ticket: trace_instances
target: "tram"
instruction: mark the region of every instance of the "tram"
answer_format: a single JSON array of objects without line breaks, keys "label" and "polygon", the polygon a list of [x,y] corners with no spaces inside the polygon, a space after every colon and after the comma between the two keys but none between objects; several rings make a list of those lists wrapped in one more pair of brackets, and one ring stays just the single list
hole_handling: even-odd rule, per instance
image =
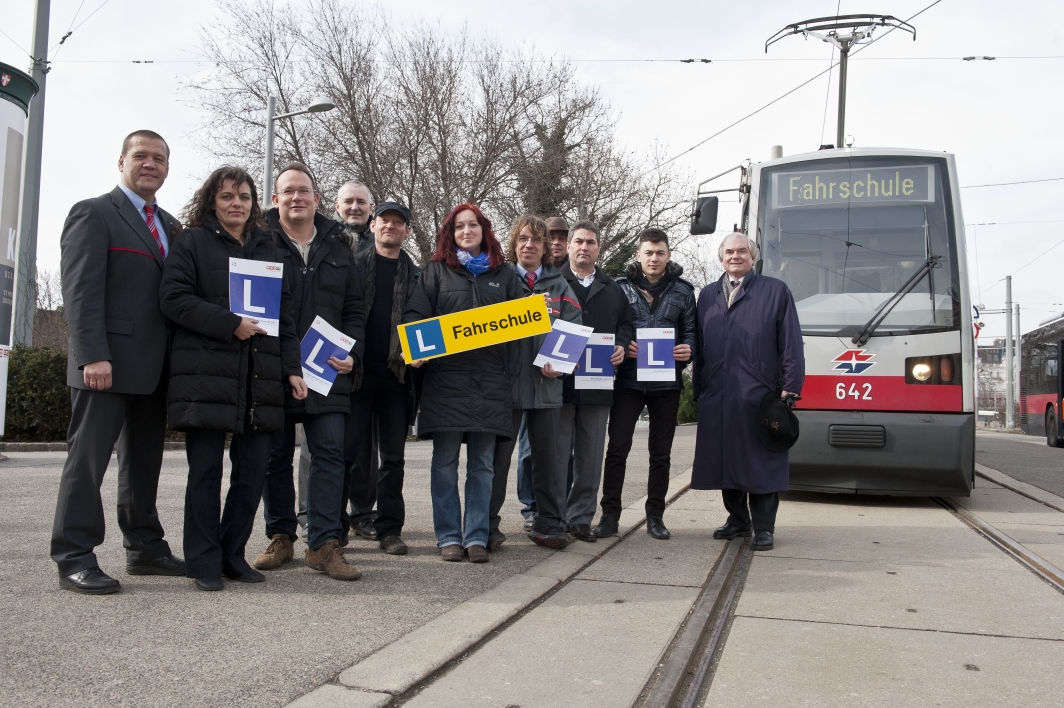
[{"label": "tram", "polygon": [[[927,496],[969,496],[974,483],[975,413],[973,328],[960,197],[954,156],[947,153],[907,149],[833,148],[739,166],[742,230],[756,238],[761,256],[755,267],[761,275],[782,279],[794,294],[804,342],[806,378],[797,413],[802,434],[790,453],[790,489],[827,492]],[[703,187],[731,170],[700,184],[690,229],[694,235],[714,232],[718,198]]]},{"label": "tram", "polygon": [[1064,313],[1041,322],[1038,328],[1022,336],[1020,371],[1020,423],[1024,432],[1031,435],[1044,435],[1050,447],[1064,447],[1064,428],[1061,424],[1064,404],[1064,379],[1062,375],[1064,360]]}]

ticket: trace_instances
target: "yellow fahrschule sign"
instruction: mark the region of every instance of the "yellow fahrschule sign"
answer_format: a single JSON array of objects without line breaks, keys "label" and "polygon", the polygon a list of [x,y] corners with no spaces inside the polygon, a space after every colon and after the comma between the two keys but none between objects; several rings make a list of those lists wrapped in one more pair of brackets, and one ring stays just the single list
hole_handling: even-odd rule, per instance
[{"label": "yellow fahrschule sign", "polygon": [[439,357],[546,333],[552,329],[543,295],[535,295],[524,298],[468,310],[398,326],[403,356],[406,363]]}]

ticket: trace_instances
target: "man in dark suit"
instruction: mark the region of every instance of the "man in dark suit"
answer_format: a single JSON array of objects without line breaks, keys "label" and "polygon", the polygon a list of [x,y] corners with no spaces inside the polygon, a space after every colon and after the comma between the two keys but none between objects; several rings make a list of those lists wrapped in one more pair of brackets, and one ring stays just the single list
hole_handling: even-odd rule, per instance
[{"label": "man in dark suit", "polygon": [[160,135],[141,129],[125,137],[118,163],[120,183],[111,193],[77,203],[69,213],[61,237],[61,271],[65,309],[70,333],[67,382],[71,389],[72,413],[68,433],[68,457],[61,477],[51,543],[51,556],[58,566],[61,588],[88,594],[105,594],[120,591],[120,584],[100,569],[93,549],[104,541],[105,524],[100,488],[116,442],[118,459],[118,521],[127,551],[127,574],[185,576],[184,562],[172,554],[157,514],[156,501],[166,423],[168,324],[159,307],[159,287],[169,242],[181,228],[176,219],[156,206],[155,195],[168,174],[169,147]]}]

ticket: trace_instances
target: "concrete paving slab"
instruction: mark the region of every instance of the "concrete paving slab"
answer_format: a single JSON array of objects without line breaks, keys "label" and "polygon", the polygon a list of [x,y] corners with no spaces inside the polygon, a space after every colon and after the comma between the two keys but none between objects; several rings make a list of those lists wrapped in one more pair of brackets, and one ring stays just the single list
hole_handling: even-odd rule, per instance
[{"label": "concrete paving slab", "polygon": [[[598,539],[594,543],[589,543],[575,540],[561,551],[565,554],[573,554],[587,557],[588,559],[601,555],[608,549],[621,540],[621,535],[617,535],[606,538]],[[620,534],[625,533],[622,528]]]},{"label": "concrete paving slab", "polygon": [[1000,528],[999,524],[1021,524],[1040,525],[1064,528],[1064,513],[1008,489],[1007,488],[974,490],[970,498],[953,498],[956,503],[971,511],[989,524]]},{"label": "concrete paving slab", "polygon": [[[755,555],[735,615],[811,621],[1064,640],[1064,597],[1014,561],[1003,570],[973,569],[942,566],[900,565],[779,558]],[[975,542],[990,543],[970,532]]]},{"label": "concrete paving slab", "polygon": [[696,587],[702,585],[726,542],[713,539],[704,519],[691,519],[689,515],[671,513],[666,521],[672,535],[668,540],[658,540],[641,531],[637,531],[623,543],[581,573],[579,579]]},{"label": "concrete paving slab", "polygon": [[405,691],[457,656],[558,584],[555,579],[522,574],[505,580],[493,589],[456,607],[340,673],[339,680],[342,685],[363,690],[397,694]]},{"label": "concrete paving slab", "polygon": [[[553,553],[551,556],[525,572],[526,575],[553,579],[559,581],[569,579],[592,560],[577,553]],[[594,544],[579,544],[587,546],[593,546],[598,545],[599,541]]]},{"label": "concrete paving slab", "polygon": [[1060,706],[1061,700],[1060,676],[1064,675],[1064,642],[964,635],[736,617],[706,702],[705,708],[743,708],[747,706],[821,706],[853,708],[889,706],[995,707],[1000,706]]},{"label": "concrete paving slab", "polygon": [[968,537],[974,533],[965,524],[930,500],[920,499],[801,493],[783,494],[777,522],[774,550],[757,555],[811,558],[829,560],[981,568],[1003,568],[1014,562],[990,544],[973,544]]},{"label": "concrete paving slab", "polygon": [[[720,523],[714,525],[718,526],[724,523],[726,515],[719,490],[690,490],[674,502],[667,510],[667,514],[671,514],[678,510],[689,510],[707,514],[712,523],[719,519]],[[720,516],[723,513],[725,517]]]},{"label": "concrete paving slab", "polygon": [[565,708],[617,707],[631,705],[656,666],[668,642],[698,595],[696,589],[585,581],[576,579],[405,704],[410,708],[437,706],[472,708],[499,708],[506,706]]},{"label": "concrete paving slab", "polygon": [[332,684],[326,684],[303,696],[288,705],[288,708],[383,708],[391,702],[393,697],[389,694],[365,692],[346,688]]}]

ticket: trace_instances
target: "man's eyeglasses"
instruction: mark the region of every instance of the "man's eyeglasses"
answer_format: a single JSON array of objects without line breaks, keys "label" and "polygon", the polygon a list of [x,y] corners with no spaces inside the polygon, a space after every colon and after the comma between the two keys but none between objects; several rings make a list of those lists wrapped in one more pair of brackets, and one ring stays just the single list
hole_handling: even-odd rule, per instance
[{"label": "man's eyeglasses", "polygon": [[311,197],[315,192],[311,189],[302,188],[297,190],[287,189],[280,191],[278,195],[289,198],[297,194],[302,197],[307,198]]}]

